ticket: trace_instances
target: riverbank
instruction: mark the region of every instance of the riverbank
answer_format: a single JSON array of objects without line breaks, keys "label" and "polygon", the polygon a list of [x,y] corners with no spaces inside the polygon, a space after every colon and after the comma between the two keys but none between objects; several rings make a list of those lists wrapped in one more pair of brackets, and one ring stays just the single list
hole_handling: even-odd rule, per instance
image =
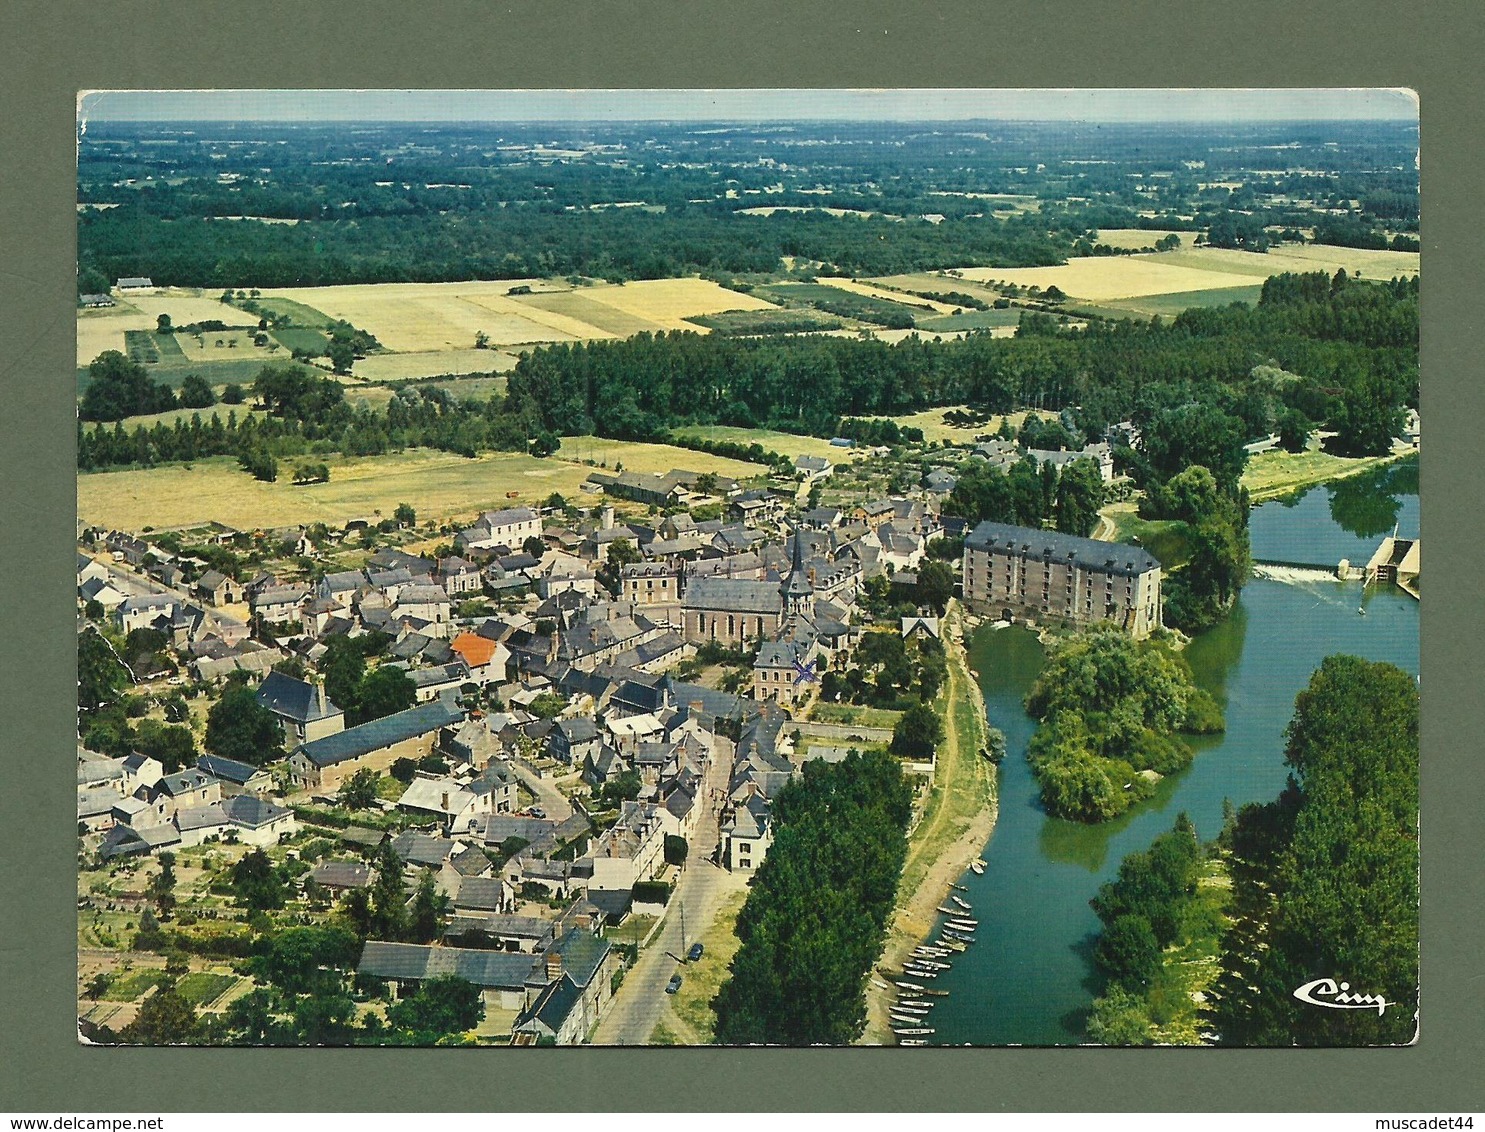
[{"label": "riverbank", "polygon": [[1252,457],[1242,477],[1242,486],[1248,489],[1251,503],[1256,504],[1283,498],[1309,487],[1349,478],[1417,454],[1418,449],[1397,441],[1392,451],[1385,455],[1370,457],[1340,457],[1323,452],[1316,441],[1306,452],[1292,453],[1277,450]]},{"label": "riverbank", "polygon": [[[988,723],[977,680],[969,666],[964,637],[973,629],[959,602],[952,600],[941,622],[949,672],[938,704],[945,724],[945,738],[936,757],[933,782],[919,818],[910,831],[908,851],[898,889],[898,898],[877,967],[900,969],[905,958],[929,935],[951,887],[982,851],[994,827],[998,811],[996,769],[980,752],[987,746]],[[859,1044],[890,1044],[894,1041],[886,1010],[894,995],[867,982],[867,1024]]]}]

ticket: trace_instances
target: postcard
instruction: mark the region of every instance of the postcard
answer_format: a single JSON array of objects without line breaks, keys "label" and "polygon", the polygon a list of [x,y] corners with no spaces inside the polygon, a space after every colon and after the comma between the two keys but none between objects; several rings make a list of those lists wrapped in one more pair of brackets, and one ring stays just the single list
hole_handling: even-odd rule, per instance
[{"label": "postcard", "polygon": [[85,91],[77,103],[77,1021],[80,1041],[100,1046],[1408,1046],[1419,1034],[1419,123],[1416,97],[1398,90]]}]

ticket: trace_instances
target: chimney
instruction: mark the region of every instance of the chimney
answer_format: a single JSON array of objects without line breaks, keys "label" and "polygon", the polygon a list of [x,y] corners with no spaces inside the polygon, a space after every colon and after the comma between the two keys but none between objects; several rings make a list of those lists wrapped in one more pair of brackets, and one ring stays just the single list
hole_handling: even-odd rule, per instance
[{"label": "chimney", "polygon": [[450,794],[446,791],[441,794],[441,809],[448,810]]},{"label": "chimney", "polygon": [[600,523],[601,521],[601,530],[606,531],[613,529],[614,525],[614,517],[615,513],[612,505],[607,505],[602,509]]},{"label": "chimney", "polygon": [[316,695],[316,708],[318,714],[323,715],[327,712],[323,676],[317,676],[315,681]]},{"label": "chimney", "polygon": [[545,954],[545,967],[547,982],[554,982],[562,976],[563,970],[563,960],[560,952],[553,948]]}]

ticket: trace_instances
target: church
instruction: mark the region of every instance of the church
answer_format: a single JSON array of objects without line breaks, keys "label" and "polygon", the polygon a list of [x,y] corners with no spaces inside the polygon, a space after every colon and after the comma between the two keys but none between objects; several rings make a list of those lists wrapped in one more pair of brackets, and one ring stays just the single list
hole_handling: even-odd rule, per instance
[{"label": "church", "polygon": [[684,639],[691,643],[716,642],[730,648],[738,648],[793,634],[801,624],[812,625],[814,617],[814,589],[804,565],[802,539],[795,537],[790,572],[781,583],[723,577],[702,577],[691,580],[685,589],[681,602]]}]

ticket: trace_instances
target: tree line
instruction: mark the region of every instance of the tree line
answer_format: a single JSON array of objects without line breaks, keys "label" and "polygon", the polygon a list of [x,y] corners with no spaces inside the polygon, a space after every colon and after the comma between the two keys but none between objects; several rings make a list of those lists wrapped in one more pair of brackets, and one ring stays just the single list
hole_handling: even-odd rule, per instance
[{"label": "tree line", "polygon": [[[1214,988],[1213,1020],[1223,1045],[1346,1046],[1407,1043],[1415,1036],[1419,967],[1419,688],[1413,676],[1392,665],[1338,654],[1325,659],[1298,697],[1286,737],[1285,760],[1293,774],[1276,801],[1241,807],[1232,834],[1233,923],[1223,942],[1222,971]],[[1354,993],[1384,996],[1383,1010],[1320,1009],[1295,999],[1294,991],[1319,978],[1347,984]]]},{"label": "tree line", "polygon": [[865,1025],[865,981],[881,950],[906,851],[905,831],[911,815],[911,791],[895,758],[881,751],[852,755],[836,765],[813,761],[773,799],[774,839],[736,924],[741,946],[713,1003],[717,1013],[716,1040],[720,1045],[846,1045],[859,1036]]}]

